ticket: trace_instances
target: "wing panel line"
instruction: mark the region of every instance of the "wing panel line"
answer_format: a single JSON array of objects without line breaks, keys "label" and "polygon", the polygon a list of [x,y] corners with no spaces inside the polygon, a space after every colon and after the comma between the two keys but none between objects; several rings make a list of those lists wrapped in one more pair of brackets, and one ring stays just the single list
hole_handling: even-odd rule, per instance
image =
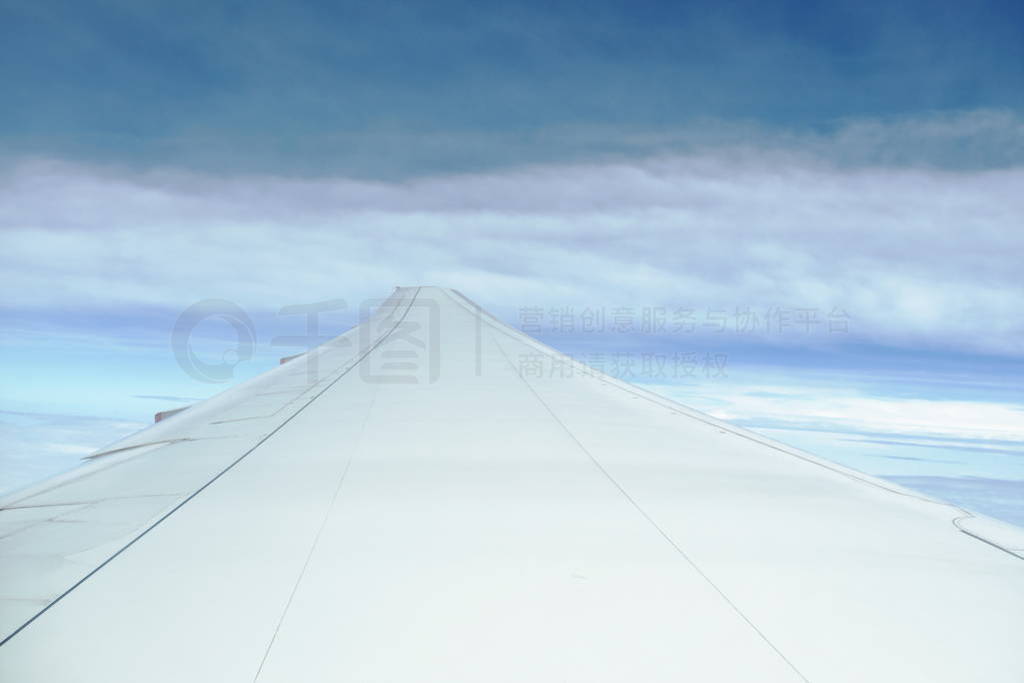
[{"label": "wing panel line", "polygon": [[417,287],[400,318],[357,359],[354,363],[270,432],[195,491],[137,535],[127,543],[73,584],[25,622],[0,641],[0,648],[77,588],[189,502],[256,450],[277,433],[295,417],[354,369],[396,330],[403,323],[421,290]]},{"label": "wing panel line", "polygon": [[800,679],[808,683],[808,680],[795,665],[783,653],[696,563],[681,547],[601,464],[560,418],[510,360],[503,347],[492,335],[491,338],[512,370],[522,381],[531,393],[551,417],[589,459],[596,468],[678,554],[724,601],[786,664]]}]

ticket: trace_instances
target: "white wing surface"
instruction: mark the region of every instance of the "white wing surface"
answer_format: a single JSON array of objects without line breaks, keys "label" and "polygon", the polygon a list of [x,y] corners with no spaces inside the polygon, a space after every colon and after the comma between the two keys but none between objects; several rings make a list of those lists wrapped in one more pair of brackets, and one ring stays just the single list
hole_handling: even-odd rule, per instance
[{"label": "white wing surface", "polygon": [[85,466],[3,500],[0,514],[0,680],[22,683],[149,681],[277,682],[522,681],[1024,681],[1024,540],[1020,531],[786,447],[587,368],[504,325],[451,289],[398,288],[369,321],[311,352],[169,418],[93,456]]}]

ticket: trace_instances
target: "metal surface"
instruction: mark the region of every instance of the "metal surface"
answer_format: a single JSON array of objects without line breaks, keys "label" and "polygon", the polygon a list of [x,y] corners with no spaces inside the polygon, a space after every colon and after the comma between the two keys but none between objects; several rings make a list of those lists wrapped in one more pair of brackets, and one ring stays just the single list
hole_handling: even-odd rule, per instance
[{"label": "metal surface", "polygon": [[1024,681],[1024,544],[1017,530],[789,448],[588,369],[491,318],[455,291],[401,287],[368,322],[317,349],[106,449],[82,468],[3,501],[0,513],[0,680],[9,681],[636,681]]}]

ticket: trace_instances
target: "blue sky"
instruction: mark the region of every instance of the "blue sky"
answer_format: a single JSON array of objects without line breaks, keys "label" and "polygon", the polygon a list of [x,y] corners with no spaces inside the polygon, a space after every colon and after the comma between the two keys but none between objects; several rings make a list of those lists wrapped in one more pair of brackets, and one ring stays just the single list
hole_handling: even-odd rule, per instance
[{"label": "blue sky", "polygon": [[[979,108],[1020,111],[1024,73],[1024,10],[1015,2],[590,2],[563,3],[395,2],[7,2],[1,10],[0,74],[9,103],[0,113],[2,144],[14,152],[114,163],[183,165],[217,171],[405,177],[416,174],[486,169],[505,165],[652,153],[691,147],[711,138],[745,142],[752,132],[829,134],[849,120],[902,117]],[[952,149],[913,150],[947,164],[1006,165],[1014,160],[995,140],[945,141]]]},{"label": "blue sky", "polygon": [[[147,423],[153,412],[218,391],[182,373],[169,349],[170,330],[181,311],[198,300],[221,297],[244,307],[259,329],[257,357],[236,367],[236,380],[261,372],[286,353],[269,341],[301,325],[276,313],[284,305],[344,298],[349,307],[324,320],[324,329],[339,332],[358,320],[360,304],[404,283],[454,285],[514,325],[524,325],[523,310],[633,310],[693,311],[694,332],[567,332],[543,323],[539,337],[578,357],[712,355],[727,358],[721,376],[642,374],[632,378],[689,404],[834,459],[1024,524],[1024,278],[1020,277],[1024,238],[1024,6],[1009,2],[516,3],[287,3],[7,2],[0,10],[0,263],[3,280],[0,490],[71,466],[81,455]],[[218,359],[229,329],[204,330],[204,351]],[[739,332],[734,323],[740,309],[757,316],[763,327]],[[836,311],[848,322],[842,332],[827,329]],[[801,310],[817,321],[805,329],[796,322]],[[725,316],[732,328],[704,324]]]}]

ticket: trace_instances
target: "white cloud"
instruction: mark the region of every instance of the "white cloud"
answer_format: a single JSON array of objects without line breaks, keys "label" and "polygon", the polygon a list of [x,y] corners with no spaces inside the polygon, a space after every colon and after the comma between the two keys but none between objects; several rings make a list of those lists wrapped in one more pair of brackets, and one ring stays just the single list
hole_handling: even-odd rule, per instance
[{"label": "white cloud", "polygon": [[79,464],[82,458],[102,446],[142,428],[146,424],[123,420],[82,416],[16,412],[0,410],[0,437],[3,445],[0,451],[0,495],[69,469]]},{"label": "white cloud", "polygon": [[[229,298],[249,307],[273,309],[286,303],[343,297],[353,302],[386,294],[393,285],[423,283],[456,286],[487,306],[600,303],[780,306],[846,309],[855,333],[870,342],[1021,354],[1023,281],[1018,258],[1024,250],[1024,167],[973,172],[829,165],[816,155],[747,149],[613,163],[540,167],[394,183],[274,177],[214,177],[178,171],[131,172],[41,160],[10,168],[0,180],[0,260],[9,308],[160,306],[180,309],[203,297]],[[868,133],[851,127],[845,137]],[[924,137],[943,133],[923,128]]]},{"label": "white cloud", "polygon": [[[693,407],[814,454],[867,473],[888,477],[937,477],[951,485],[962,478],[982,477],[998,488],[1003,482],[1024,482],[1024,406],[990,400],[958,400],[878,395],[870,393],[871,382],[858,382],[855,376],[843,378],[835,377],[827,385],[811,374],[798,372],[757,381],[704,382],[696,386],[662,385],[650,388]],[[1011,521],[1019,520],[1024,510],[1019,504],[1005,509],[974,505],[970,506]],[[943,498],[945,493],[926,485],[923,490],[936,492]],[[918,484],[907,480],[907,484],[916,489]]]},{"label": "white cloud", "polygon": [[793,384],[760,384],[738,385],[708,383],[700,384],[699,391],[687,391],[671,386],[655,387],[661,393],[677,397],[684,403],[702,402],[698,407],[723,420],[745,422],[756,421],[771,428],[806,429],[855,434],[886,434],[912,440],[916,438],[932,442],[961,440],[1015,442],[1024,448],[1024,406],[996,402],[872,396],[854,386],[839,388]]}]

